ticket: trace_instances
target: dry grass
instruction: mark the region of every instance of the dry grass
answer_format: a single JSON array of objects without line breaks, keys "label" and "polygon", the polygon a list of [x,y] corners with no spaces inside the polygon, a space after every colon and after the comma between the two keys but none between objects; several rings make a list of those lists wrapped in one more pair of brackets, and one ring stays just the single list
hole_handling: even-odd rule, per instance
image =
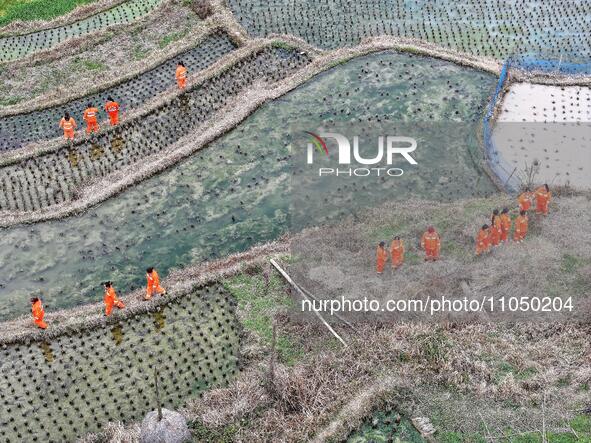
[{"label": "dry grass", "polygon": [[89,434],[83,438],[77,440],[78,443],[139,443],[140,428],[139,424],[125,425],[120,422],[109,423],[101,433],[93,434]]},{"label": "dry grass", "polygon": [[[517,432],[529,431],[541,425],[541,403],[546,395],[546,420],[549,429],[559,429],[588,398],[580,387],[591,382],[591,371],[584,364],[591,354],[587,337],[591,329],[587,326],[553,326],[522,325],[514,328],[490,325],[453,325],[443,328],[433,325],[408,324],[382,327],[363,326],[357,335],[348,337],[348,349],[326,350],[308,356],[305,361],[292,368],[279,367],[275,387],[277,395],[271,396],[260,388],[266,381],[266,370],[244,372],[230,388],[211,391],[200,400],[188,404],[185,413],[212,428],[217,428],[239,424],[234,441],[252,442],[275,441],[309,441],[316,435],[316,442],[342,438],[386,398],[411,416],[438,416],[452,392],[457,397],[445,420],[450,429],[478,432],[481,422],[479,413],[490,418],[488,425],[497,435],[509,426]],[[299,332],[312,341],[326,339],[324,330],[302,326]],[[239,395],[241,403],[250,406],[226,413]],[[446,347],[438,358],[432,356],[433,343]],[[478,402],[480,410],[473,409],[474,401]],[[368,391],[377,395],[367,397]],[[570,385],[563,385],[566,377]]]},{"label": "dry grass", "polygon": [[79,6],[67,13],[50,20],[42,20],[14,21],[4,26],[0,27],[0,36],[24,34],[37,31],[56,27],[72,23],[113,7],[127,0],[96,0],[88,4]]},{"label": "dry grass", "polygon": [[[192,10],[170,1],[165,1],[156,11],[130,24],[115,26],[100,32],[80,38],[72,39],[55,48],[19,61],[5,64],[0,81],[0,90],[5,92],[5,100],[10,98],[17,99],[19,103],[2,108],[2,115],[20,113],[64,103],[70,100],[101,90],[130,78],[155,66],[194,46],[201,36],[214,22],[213,17],[205,21],[200,21]],[[160,41],[173,31],[181,36],[175,43],[160,48]],[[103,66],[103,69],[80,69],[80,60],[86,60],[97,66]]]},{"label": "dry grass", "polygon": [[[543,422],[547,430],[568,430],[567,421],[590,404],[587,388],[591,383],[591,325],[587,322],[450,322],[358,322],[355,332],[329,319],[350,346],[344,348],[314,319],[282,315],[275,316],[280,334],[298,338],[304,351],[293,367],[277,364],[273,382],[269,385],[268,365],[270,349],[248,335],[245,346],[258,348],[249,353],[248,364],[230,386],[208,391],[199,399],[191,399],[182,411],[191,422],[200,424],[200,431],[242,442],[287,441],[336,441],[342,439],[374,409],[387,403],[410,417],[422,416],[431,418],[438,430],[435,440],[447,430],[474,436],[482,431],[483,423],[493,436],[501,436],[508,428],[514,433],[540,430]],[[541,236],[553,247],[540,248],[527,257],[529,262],[518,265],[525,274],[516,274],[501,289],[506,290],[546,260],[553,262],[551,255],[566,253],[589,258],[589,238],[577,239],[572,233],[581,219],[587,219],[591,210],[586,196],[560,197],[553,203],[551,217],[532,229],[531,246],[543,244]],[[464,222],[458,215],[465,211],[478,219],[487,207],[505,204],[507,197],[499,196],[484,200],[470,200],[442,205],[408,201],[401,216],[408,217],[412,225],[414,217],[429,215],[434,218],[453,221],[456,239],[472,233],[471,218]],[[493,255],[478,262],[486,272],[475,275],[474,284],[479,285],[488,280],[500,284],[493,274],[503,271]],[[341,248],[363,247],[359,239],[346,242],[324,228],[323,242],[327,245],[339,240]],[[471,270],[469,260],[446,257],[440,266]],[[418,274],[406,267],[399,280],[403,284],[416,284]],[[523,259],[522,253],[503,255],[503,267],[510,268]],[[359,220],[358,229],[371,237],[373,230],[367,220]],[[373,221],[373,227],[381,227],[385,220],[370,213],[367,218]],[[292,247],[299,236],[314,235],[317,231],[309,230],[292,238]],[[591,278],[591,273],[583,267],[575,270]],[[445,291],[447,282],[442,282],[437,289]],[[343,237],[352,234],[340,226]],[[373,260],[368,258],[368,266],[373,271]],[[430,281],[421,280],[421,285],[428,286]],[[561,268],[567,275],[574,270]],[[373,258],[373,245],[369,255]]]},{"label": "dry grass", "polygon": [[[365,295],[382,302],[392,299],[422,299],[446,296],[449,300],[464,296],[471,299],[530,296],[560,296],[564,299],[571,296],[575,305],[574,313],[539,314],[534,316],[530,313],[481,313],[453,317],[455,321],[478,319],[486,321],[530,320],[534,317],[541,321],[579,318],[583,319],[591,304],[582,294],[591,289],[591,282],[585,270],[591,262],[591,236],[581,228],[581,222],[591,217],[589,197],[558,198],[553,202],[550,217],[530,215],[530,229],[527,241],[519,245],[512,243],[496,248],[488,256],[475,258],[474,238],[479,227],[489,222],[493,208],[515,208],[515,202],[508,197],[502,196],[489,199],[477,199],[448,204],[423,201],[409,201],[402,203],[391,203],[369,211],[356,220],[350,219],[338,225],[308,230],[292,238],[292,253],[300,259],[290,265],[290,271],[303,286],[313,293],[329,299],[341,297],[356,299]],[[375,249],[380,240],[389,242],[394,235],[399,235],[404,239],[406,247],[406,262],[401,270],[391,275],[389,268],[382,277],[375,274]],[[419,248],[419,238],[429,224],[434,224],[442,238],[442,260],[433,264],[423,264],[423,253]],[[377,313],[372,318],[384,321],[410,319],[412,314],[396,316]],[[563,272],[571,260],[573,269]],[[442,314],[439,319],[444,321],[451,318]]]}]

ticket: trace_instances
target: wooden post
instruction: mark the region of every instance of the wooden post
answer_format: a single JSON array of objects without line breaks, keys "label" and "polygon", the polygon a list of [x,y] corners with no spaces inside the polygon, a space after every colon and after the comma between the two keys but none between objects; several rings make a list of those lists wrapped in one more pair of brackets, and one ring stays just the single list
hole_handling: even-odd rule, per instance
[{"label": "wooden post", "polygon": [[[307,300],[311,300],[294,281],[290,277],[277,263],[274,259],[271,259],[270,262],[291,285],[301,294],[301,296]],[[314,310],[314,314],[318,317],[327,329],[331,332],[333,336],[339,340],[344,347],[348,346],[346,342],[341,338],[327,322],[317,310]]]}]

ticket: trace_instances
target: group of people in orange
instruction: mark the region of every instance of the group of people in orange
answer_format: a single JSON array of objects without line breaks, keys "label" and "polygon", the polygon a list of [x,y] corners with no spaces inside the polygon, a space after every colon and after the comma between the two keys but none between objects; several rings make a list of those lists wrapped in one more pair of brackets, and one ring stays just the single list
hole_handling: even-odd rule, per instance
[{"label": "group of people in orange", "polygon": [[[478,232],[475,240],[476,248],[476,255],[482,254],[501,244],[509,241],[510,232],[513,223],[508,208],[504,208],[499,215],[498,209],[493,210],[490,226],[485,223]],[[528,218],[527,213],[535,200],[537,214],[547,215],[549,211],[549,205],[551,198],[551,193],[546,183],[532,192],[527,188],[518,196],[519,214],[515,220],[515,226],[513,240],[518,243],[522,242],[526,237],[528,229]],[[376,269],[378,274],[382,274],[389,257],[391,260],[392,272],[401,266],[404,260],[404,254],[405,250],[403,240],[398,236],[394,236],[388,252],[385,242],[381,241],[378,246],[376,256]],[[441,238],[433,226],[429,226],[427,230],[421,237],[420,246],[425,252],[425,261],[435,261],[439,259],[441,246]]]},{"label": "group of people in orange", "polygon": [[[527,214],[531,207],[534,199],[536,204],[536,213],[544,216],[548,214],[551,197],[551,193],[547,184],[543,184],[533,193],[527,188],[518,196],[519,210],[519,214],[515,220],[515,227],[513,236],[513,240],[518,243],[522,242],[525,238],[527,234],[529,220]],[[476,240],[476,256],[490,251],[492,247],[496,247],[502,242],[508,242],[512,223],[508,208],[504,208],[500,216],[497,208],[493,212],[490,226],[486,224],[482,226],[477,235]]]},{"label": "group of people in orange", "polygon": [[[99,132],[98,114],[99,110],[92,103],[88,103],[87,107],[83,114],[83,119],[86,123],[86,135]],[[65,140],[74,140],[77,124],[74,118],[66,111],[59,123],[59,127],[63,129]],[[104,107],[109,119],[111,126],[116,126],[119,122],[119,117],[120,105],[113,98],[108,97]],[[175,75],[178,87],[183,90],[186,87],[187,77],[187,69],[182,61],[178,61]]]},{"label": "group of people in orange", "polygon": [[[92,103],[88,103],[87,107],[83,114],[83,119],[86,123],[86,134],[98,133],[99,129],[98,116],[99,110]],[[67,140],[74,140],[77,124],[74,118],[66,111],[63,118],[59,121],[59,127],[63,129],[64,133],[64,138]],[[105,104],[105,110],[109,116],[110,124],[113,126],[117,125],[119,121],[119,113],[120,105],[109,96]]]},{"label": "group of people in orange", "polygon": [[[125,308],[125,304],[119,299],[111,281],[103,282],[104,292],[105,316],[110,316],[114,308],[122,309]],[[145,300],[150,300],[154,294],[162,295],[166,295],[167,291],[160,285],[160,279],[158,273],[152,266],[146,269],[146,281],[147,279],[146,293],[144,297]],[[45,311],[41,300],[38,296],[31,299],[33,321],[40,329],[47,329],[47,323],[44,321]]]}]

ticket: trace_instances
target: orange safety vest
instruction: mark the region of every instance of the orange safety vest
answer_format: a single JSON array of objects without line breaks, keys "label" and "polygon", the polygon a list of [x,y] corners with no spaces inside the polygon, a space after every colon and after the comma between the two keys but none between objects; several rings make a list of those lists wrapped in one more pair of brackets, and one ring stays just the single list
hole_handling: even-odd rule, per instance
[{"label": "orange safety vest", "polygon": [[178,80],[185,79],[187,76],[187,69],[186,67],[178,66],[175,73],[176,77]]},{"label": "orange safety vest", "polygon": [[105,109],[107,113],[111,114],[116,113],[119,111],[119,105],[117,102],[111,101],[107,101],[105,105]]},{"label": "orange safety vest", "polygon": [[157,270],[153,270],[151,274],[146,273],[148,287],[158,287],[159,285],[159,277],[156,271]]},{"label": "orange safety vest", "polygon": [[515,231],[521,234],[521,235],[525,235],[527,233],[528,227],[528,220],[527,216],[522,216],[520,215],[516,218],[515,223]]},{"label": "orange safety vest", "polygon": [[440,245],[440,240],[439,235],[435,232],[431,233],[427,231],[423,235],[421,241],[421,246],[426,250],[435,250],[439,249]]},{"label": "orange safety vest", "polygon": [[69,120],[65,120],[63,117],[60,121],[59,126],[65,130],[63,131],[69,131],[73,130],[76,126],[76,122],[75,121],[71,116]]},{"label": "orange safety vest", "polygon": [[97,121],[98,109],[93,107],[92,108],[88,108],[84,111],[83,118],[87,123],[96,123]]},{"label": "orange safety vest", "polygon": [[106,305],[119,303],[118,302],[118,301],[116,293],[113,287],[110,287],[105,293],[104,298],[104,302]]},{"label": "orange safety vest", "polygon": [[489,246],[490,240],[490,233],[488,229],[480,229],[477,236],[477,245],[479,250],[483,250],[487,248]]},{"label": "orange safety vest", "polygon": [[391,244],[391,252],[392,256],[399,256],[403,254],[404,252],[404,247],[403,240],[393,240]]},{"label": "orange safety vest", "polygon": [[44,309],[40,300],[39,300],[32,304],[32,314],[35,321],[42,321],[44,317],[45,311],[44,313]]},{"label": "orange safety vest", "polygon": [[531,193],[529,192],[523,192],[523,193],[519,195],[518,200],[521,211],[522,210],[528,211],[531,206]]},{"label": "orange safety vest", "polygon": [[500,218],[501,226],[502,230],[507,232],[508,231],[511,229],[511,219],[509,215],[507,214],[502,214],[498,217]]},{"label": "orange safety vest", "polygon": [[551,197],[551,193],[548,191],[546,191],[545,187],[542,186],[536,190],[535,197],[536,195],[536,202],[539,206],[543,206],[547,204],[549,201]]}]

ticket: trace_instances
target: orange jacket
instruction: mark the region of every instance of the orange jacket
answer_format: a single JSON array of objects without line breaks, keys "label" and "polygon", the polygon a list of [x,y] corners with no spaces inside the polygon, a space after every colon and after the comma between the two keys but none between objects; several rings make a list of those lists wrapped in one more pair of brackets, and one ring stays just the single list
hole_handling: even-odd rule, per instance
[{"label": "orange jacket", "polygon": [[177,80],[181,80],[186,78],[187,76],[187,68],[182,66],[178,66],[176,69],[175,75]]},{"label": "orange jacket", "polygon": [[385,263],[387,260],[388,255],[386,249],[382,247],[378,246],[376,254],[376,256],[378,263]]},{"label": "orange jacket", "polygon": [[104,303],[107,305],[111,305],[116,304],[118,303],[118,299],[115,291],[113,287],[112,286],[105,291],[104,299]]},{"label": "orange jacket", "polygon": [[39,299],[36,302],[32,304],[32,314],[35,321],[42,321],[44,317],[45,313],[42,303]]},{"label": "orange jacket", "polygon": [[75,122],[74,118],[70,117],[70,118],[67,122],[64,117],[61,119],[59,123],[59,127],[63,129],[65,131],[70,131],[76,128],[77,126],[76,122]]},{"label": "orange jacket", "polygon": [[488,229],[480,229],[477,235],[476,241],[478,250],[484,250],[489,247],[490,243],[490,230]]},{"label": "orange jacket", "polygon": [[512,222],[511,217],[507,214],[501,214],[499,217],[501,225],[502,230],[506,232],[510,231]]},{"label": "orange jacket", "polygon": [[502,229],[502,223],[499,215],[494,218],[494,222],[492,227],[491,228],[496,230],[496,232],[500,234]]},{"label": "orange jacket", "polygon": [[393,240],[391,244],[391,253],[392,257],[401,257],[404,253],[404,245],[403,240]]},{"label": "orange jacket", "polygon": [[531,192],[523,192],[523,193],[519,195],[518,200],[521,211],[522,210],[528,211],[531,206],[531,200],[532,196]]},{"label": "orange jacket", "polygon": [[515,222],[515,232],[524,235],[527,233],[528,229],[528,217],[519,215],[516,219]]},{"label": "orange jacket", "polygon": [[105,105],[105,111],[109,114],[114,114],[119,112],[120,107],[118,103],[114,101],[107,101]]},{"label": "orange jacket", "polygon": [[427,231],[422,235],[421,242],[421,247],[426,250],[439,250],[440,246],[440,238],[437,232],[431,233]]},{"label": "orange jacket", "polygon": [[153,270],[151,274],[146,273],[148,287],[159,287],[160,279],[159,281],[159,276],[155,269]]},{"label": "orange jacket", "polygon": [[551,192],[546,190],[544,186],[538,188],[535,193],[536,201],[536,202],[538,206],[543,206],[550,202],[551,196]]},{"label": "orange jacket", "polygon": [[98,112],[99,112],[97,108],[93,107],[89,108],[88,108],[84,111],[83,118],[87,123],[96,123],[97,121]]}]

